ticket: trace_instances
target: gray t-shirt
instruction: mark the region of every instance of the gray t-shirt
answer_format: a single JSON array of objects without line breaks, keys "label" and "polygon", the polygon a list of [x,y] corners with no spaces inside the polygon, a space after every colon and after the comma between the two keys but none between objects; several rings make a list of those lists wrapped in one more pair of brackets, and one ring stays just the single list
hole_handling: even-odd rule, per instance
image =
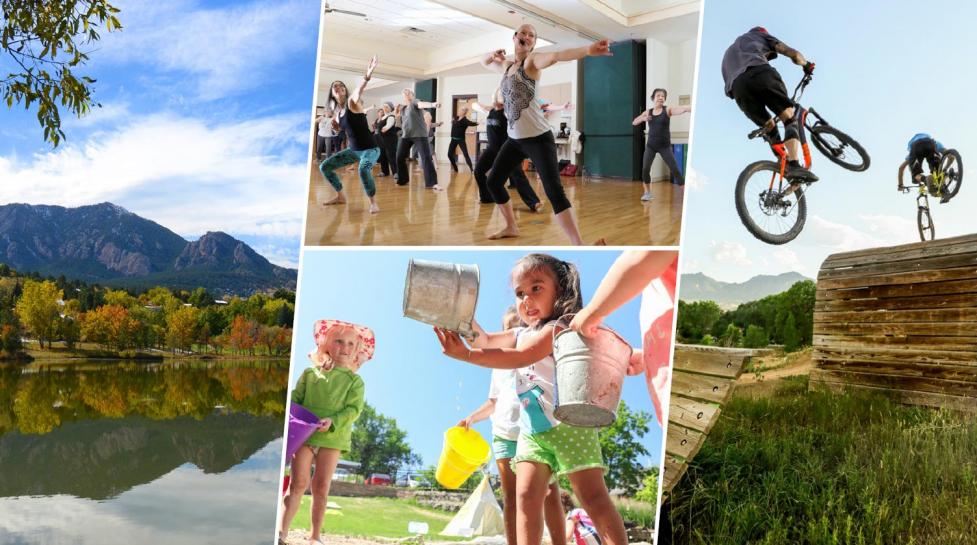
[{"label": "gray t-shirt", "polygon": [[402,138],[426,138],[428,131],[423,115],[423,111],[419,107],[416,98],[403,108],[401,116],[403,132]]},{"label": "gray t-shirt", "polygon": [[738,37],[726,51],[722,61],[722,71],[725,87],[725,94],[732,99],[732,86],[734,81],[750,67],[763,65],[777,57],[775,46],[782,42],[764,30],[755,28]]}]

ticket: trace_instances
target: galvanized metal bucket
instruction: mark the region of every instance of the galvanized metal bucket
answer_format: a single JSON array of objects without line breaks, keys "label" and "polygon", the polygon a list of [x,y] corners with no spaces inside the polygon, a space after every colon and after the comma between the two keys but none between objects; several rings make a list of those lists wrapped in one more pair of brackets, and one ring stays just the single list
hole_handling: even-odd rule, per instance
[{"label": "galvanized metal bucket", "polygon": [[610,328],[600,326],[593,337],[585,337],[568,328],[554,335],[554,356],[556,363],[556,402],[555,417],[562,422],[581,427],[607,427],[615,421],[623,384],[632,350],[629,344]]},{"label": "galvanized metal bucket", "polygon": [[419,321],[457,332],[463,336],[470,338],[475,336],[472,326],[479,290],[479,270],[477,266],[411,259],[408,267],[404,293],[403,312],[405,316]]}]

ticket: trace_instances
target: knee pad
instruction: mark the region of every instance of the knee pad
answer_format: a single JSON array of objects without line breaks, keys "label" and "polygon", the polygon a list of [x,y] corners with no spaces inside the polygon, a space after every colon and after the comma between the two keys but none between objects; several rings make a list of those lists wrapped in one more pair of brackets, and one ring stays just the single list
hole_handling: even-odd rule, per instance
[{"label": "knee pad", "polygon": [[795,139],[799,139],[799,129],[795,118],[791,117],[790,119],[784,122],[785,128],[785,140]]},{"label": "knee pad", "polygon": [[776,125],[764,134],[764,138],[768,144],[772,145],[779,144],[783,142],[780,135],[779,129]]}]

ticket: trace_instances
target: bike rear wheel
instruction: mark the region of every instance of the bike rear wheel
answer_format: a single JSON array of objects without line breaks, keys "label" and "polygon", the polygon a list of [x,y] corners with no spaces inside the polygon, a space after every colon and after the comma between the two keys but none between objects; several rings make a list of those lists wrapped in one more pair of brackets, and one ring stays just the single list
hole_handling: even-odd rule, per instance
[{"label": "bike rear wheel", "polygon": [[[803,186],[788,194],[789,183],[779,177],[779,164],[771,161],[758,161],[747,166],[741,173],[737,181],[735,192],[736,210],[745,228],[758,239],[766,243],[778,245],[789,242],[798,236],[803,228],[806,220],[806,202]],[[774,180],[773,188],[770,181]]]},{"label": "bike rear wheel", "polygon": [[917,221],[918,229],[921,241],[933,240],[935,237],[935,227],[933,223],[929,208],[921,206],[918,208]]},{"label": "bike rear wheel", "polygon": [[823,155],[836,164],[848,170],[855,171],[863,171],[870,167],[870,157],[863,147],[851,137],[839,130],[827,124],[819,123],[809,128],[811,139],[814,145]]},{"label": "bike rear wheel", "polygon": [[948,149],[943,153],[939,167],[944,176],[944,180],[940,191],[946,200],[953,198],[958,192],[962,183],[963,171],[962,159],[959,153],[953,149]]}]

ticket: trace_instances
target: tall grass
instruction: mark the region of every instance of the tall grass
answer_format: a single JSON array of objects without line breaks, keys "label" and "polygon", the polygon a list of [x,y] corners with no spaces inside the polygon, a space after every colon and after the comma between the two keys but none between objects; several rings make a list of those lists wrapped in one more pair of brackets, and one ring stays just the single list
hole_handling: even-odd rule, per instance
[{"label": "tall grass", "polygon": [[807,392],[807,378],[789,380],[775,393],[767,398],[734,397],[670,499],[660,543],[759,544],[892,544],[953,545],[977,543],[977,416],[898,405],[881,396],[854,392],[839,394]]}]

